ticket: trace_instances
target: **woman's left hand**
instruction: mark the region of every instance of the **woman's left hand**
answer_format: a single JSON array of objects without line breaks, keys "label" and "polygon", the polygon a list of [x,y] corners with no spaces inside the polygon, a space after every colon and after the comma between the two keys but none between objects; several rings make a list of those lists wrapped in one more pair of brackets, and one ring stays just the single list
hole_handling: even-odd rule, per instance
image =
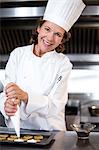
[{"label": "woman's left hand", "polygon": [[[12,83],[8,83],[5,88],[5,91],[7,99],[16,99],[24,101],[26,104],[28,100],[28,94],[24,91],[17,85],[16,84],[11,82]],[[15,104],[19,102],[17,101],[15,101]]]}]

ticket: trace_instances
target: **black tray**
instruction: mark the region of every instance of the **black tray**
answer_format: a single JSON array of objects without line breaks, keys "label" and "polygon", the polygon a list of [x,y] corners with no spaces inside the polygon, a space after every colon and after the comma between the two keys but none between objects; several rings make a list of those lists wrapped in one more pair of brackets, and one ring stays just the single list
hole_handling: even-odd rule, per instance
[{"label": "black tray", "polygon": [[[3,140],[3,142],[1,139],[0,144],[1,144],[20,145],[35,146],[44,146],[52,144],[54,141],[55,132],[46,131],[40,130],[29,130],[21,129],[20,136],[29,135],[34,135],[32,136],[38,135],[42,135],[43,137],[43,138],[40,142],[34,143],[24,142],[26,141],[22,142],[12,141],[7,140]],[[8,134],[9,136],[12,135],[16,135],[14,129],[4,128],[6,127],[0,127],[0,134]]]}]

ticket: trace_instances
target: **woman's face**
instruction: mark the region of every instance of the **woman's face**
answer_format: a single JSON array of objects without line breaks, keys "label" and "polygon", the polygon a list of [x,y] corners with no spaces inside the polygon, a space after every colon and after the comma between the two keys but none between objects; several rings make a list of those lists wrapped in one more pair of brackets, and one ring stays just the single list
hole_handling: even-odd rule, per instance
[{"label": "woman's face", "polygon": [[64,29],[57,25],[51,22],[47,21],[46,20],[40,28],[39,26],[37,30],[38,32],[38,42],[37,49],[40,50],[40,51],[42,55],[47,52],[54,50],[59,44],[61,44],[65,31]]}]

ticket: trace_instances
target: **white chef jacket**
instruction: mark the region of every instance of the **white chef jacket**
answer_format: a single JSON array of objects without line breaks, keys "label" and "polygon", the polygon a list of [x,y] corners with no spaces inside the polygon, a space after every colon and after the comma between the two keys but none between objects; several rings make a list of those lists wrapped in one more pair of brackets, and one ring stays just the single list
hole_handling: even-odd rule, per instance
[{"label": "white chef jacket", "polygon": [[[27,105],[23,102],[21,102],[20,109],[20,127],[23,128],[29,129],[44,130],[66,130],[65,123],[65,116],[64,118],[65,110],[65,106],[67,102],[68,96],[68,87],[67,89],[69,75],[72,68],[72,65],[66,55],[62,54],[63,53],[58,53],[54,50],[45,54],[41,57],[37,57],[33,52],[33,46],[35,45],[27,45],[29,46],[19,47],[17,48],[11,52],[10,57],[5,69],[5,80],[8,84],[8,82],[13,82],[15,83],[21,88],[28,93],[28,101]],[[4,92],[3,92],[0,99],[1,103],[1,111],[3,115],[7,118],[7,117],[4,111],[4,106],[5,96]],[[10,119],[6,119],[6,122],[7,126],[9,127],[13,127],[12,123]]]}]

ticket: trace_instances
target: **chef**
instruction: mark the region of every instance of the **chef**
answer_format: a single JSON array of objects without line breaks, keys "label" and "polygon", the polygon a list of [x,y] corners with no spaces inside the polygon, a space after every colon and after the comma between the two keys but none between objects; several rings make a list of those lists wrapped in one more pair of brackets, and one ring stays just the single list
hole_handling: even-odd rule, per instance
[{"label": "chef", "polygon": [[49,0],[45,11],[43,19],[38,26],[36,31],[37,35],[36,40],[34,37],[34,43],[30,45],[25,46],[16,48],[11,52],[8,62],[5,69],[5,77],[4,90],[0,96],[0,109],[5,118],[5,122],[8,128],[14,127],[12,122],[11,117],[15,115],[19,107],[20,111],[20,115],[17,117],[20,117],[20,128],[28,129],[45,130],[66,130],[65,123],[65,106],[67,102],[68,98],[68,81],[69,77],[72,67],[72,65],[66,55],[62,54],[62,49],[64,42],[65,37],[67,36],[70,29],[79,17],[85,7],[85,5],[82,0]]}]

